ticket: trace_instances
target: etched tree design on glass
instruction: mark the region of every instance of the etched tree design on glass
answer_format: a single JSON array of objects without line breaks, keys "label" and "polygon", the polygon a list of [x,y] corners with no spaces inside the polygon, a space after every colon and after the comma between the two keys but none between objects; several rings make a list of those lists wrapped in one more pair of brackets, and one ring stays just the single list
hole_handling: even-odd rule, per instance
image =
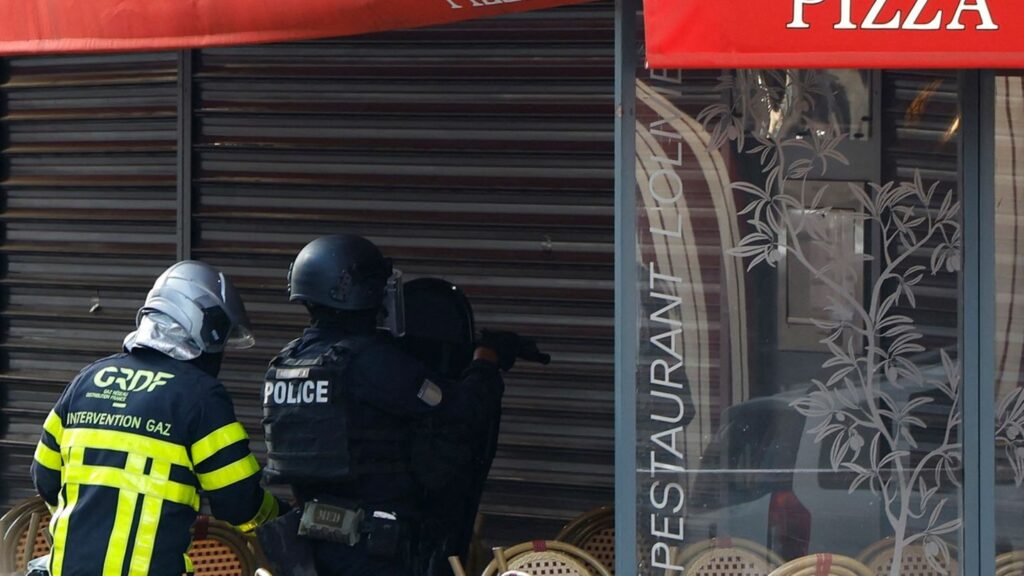
[{"label": "etched tree design on glass", "polygon": [[1001,397],[996,408],[996,445],[1003,447],[1007,461],[1013,472],[1015,484],[1017,488],[1024,486],[1024,388],[1016,387],[1010,392]]},{"label": "etched tree design on glass", "polygon": [[[822,365],[828,379],[812,381],[812,390],[791,405],[813,423],[814,442],[829,446],[831,470],[853,472],[849,491],[866,488],[878,495],[892,531],[895,554],[890,575],[898,576],[904,549],[920,543],[931,566],[944,574],[953,560],[944,536],[959,530],[961,523],[951,500],[960,484],[961,447],[955,431],[960,422],[961,388],[959,362],[940,350],[942,371],[923,371],[914,358],[925,351],[916,321],[899,310],[917,307],[916,287],[926,275],[957,273],[960,267],[959,203],[951,190],[940,193],[938,182],[926,187],[918,171],[910,182],[859,185],[843,183],[861,210],[842,215],[874,228],[880,241],[871,254],[859,254],[839,239],[834,210],[821,202],[829,184],[813,183],[810,178],[825,176],[831,163],[849,164],[839,147],[848,136],[835,127],[805,130],[802,136],[786,137],[782,126],[802,124],[800,117],[824,99],[815,71],[741,71],[720,80],[728,102],[707,107],[699,117],[716,148],[733,141],[740,153],[757,157],[765,183],[737,182],[731,186],[751,199],[739,213],[753,229],[729,254],[748,260],[748,271],[759,265],[775,266],[783,261],[803,267],[825,292],[827,317],[813,320],[822,333],[821,344],[830,356]],[[945,420],[940,443],[921,447],[919,435],[928,427],[920,411],[941,396],[944,402],[930,406],[933,418],[938,408]],[[1004,431],[1007,436],[1024,442],[1024,399],[1018,394]],[[869,261],[880,259],[863,294],[856,281]],[[909,261],[913,255],[927,254],[929,265],[910,265]],[[912,389],[932,391],[933,395],[912,398]],[[1024,468],[1023,453],[1014,460],[1019,469]]]}]

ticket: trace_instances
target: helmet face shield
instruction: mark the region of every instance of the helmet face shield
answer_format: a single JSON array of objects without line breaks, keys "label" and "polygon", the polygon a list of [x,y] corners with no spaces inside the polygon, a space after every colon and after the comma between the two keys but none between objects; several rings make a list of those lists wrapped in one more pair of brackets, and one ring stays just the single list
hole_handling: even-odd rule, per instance
[{"label": "helmet face shield", "polygon": [[393,337],[402,337],[405,333],[405,315],[403,283],[401,270],[392,267],[392,272],[385,285],[384,294],[380,315],[378,319],[378,329],[388,331]]},{"label": "helmet face shield", "polygon": [[185,329],[199,348],[205,353],[218,353],[227,348],[248,348],[254,345],[252,328],[241,297],[225,275],[208,264],[194,261],[183,261],[170,267],[158,278],[139,313],[137,321],[148,311],[160,311]]},{"label": "helmet face shield", "polygon": [[252,348],[255,344],[255,339],[254,334],[250,326],[239,324],[234,326],[229,334],[225,344],[225,348],[238,350]]}]

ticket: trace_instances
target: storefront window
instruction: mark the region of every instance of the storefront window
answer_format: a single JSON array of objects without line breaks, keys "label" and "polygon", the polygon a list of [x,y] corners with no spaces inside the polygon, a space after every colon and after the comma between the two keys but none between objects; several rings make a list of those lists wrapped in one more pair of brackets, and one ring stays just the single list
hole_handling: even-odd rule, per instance
[{"label": "storefront window", "polygon": [[996,431],[995,470],[996,530],[996,552],[1001,558],[1000,565],[1007,566],[1024,561],[1024,556],[1013,556],[1014,551],[1024,549],[1024,465],[1024,379],[1021,372],[1024,354],[1024,274],[1024,264],[1021,253],[1024,249],[1024,78],[1017,73],[1007,75],[997,74],[995,80],[995,172],[996,298],[995,317]]},{"label": "storefront window", "polygon": [[[637,378],[638,556],[641,574],[677,574],[728,561],[743,574],[765,574],[784,562],[823,552],[831,560],[866,563],[876,574],[956,574],[962,517],[960,319],[961,228],[958,84],[955,72],[796,70],[670,71],[642,70],[636,84],[637,278],[640,332]],[[1010,464],[1019,484],[1024,471],[1023,447]],[[1008,441],[1024,442],[1024,421]],[[1024,397],[1017,397],[1012,411],[1024,413]],[[1015,368],[1010,394],[1018,392]],[[1022,84],[1016,79],[1017,108]]]}]

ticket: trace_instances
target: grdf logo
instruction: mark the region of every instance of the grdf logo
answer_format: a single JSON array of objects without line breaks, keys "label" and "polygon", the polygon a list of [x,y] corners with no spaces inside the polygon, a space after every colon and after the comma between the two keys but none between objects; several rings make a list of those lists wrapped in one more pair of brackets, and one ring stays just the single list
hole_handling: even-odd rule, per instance
[{"label": "grdf logo", "polygon": [[168,380],[174,378],[173,374],[162,372],[154,372],[147,370],[135,370],[124,367],[109,366],[96,373],[93,382],[97,387],[105,389],[116,384],[119,389],[126,392],[142,391],[152,392],[159,386],[166,384]]}]

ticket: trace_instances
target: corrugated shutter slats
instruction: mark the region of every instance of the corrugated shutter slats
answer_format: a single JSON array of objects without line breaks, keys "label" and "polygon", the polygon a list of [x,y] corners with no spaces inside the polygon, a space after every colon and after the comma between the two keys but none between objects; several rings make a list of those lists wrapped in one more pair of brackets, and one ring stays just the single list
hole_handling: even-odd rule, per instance
[{"label": "corrugated shutter slats", "polygon": [[9,502],[31,494],[27,469],[42,420],[67,382],[88,362],[117,350],[154,275],[175,259],[175,228],[177,60],[173,53],[121,56],[22,58],[5,61],[0,97],[4,103],[0,127],[2,139],[0,182],[4,203],[1,215],[3,270],[4,361],[0,378],[5,390],[3,451],[4,499]]}]

